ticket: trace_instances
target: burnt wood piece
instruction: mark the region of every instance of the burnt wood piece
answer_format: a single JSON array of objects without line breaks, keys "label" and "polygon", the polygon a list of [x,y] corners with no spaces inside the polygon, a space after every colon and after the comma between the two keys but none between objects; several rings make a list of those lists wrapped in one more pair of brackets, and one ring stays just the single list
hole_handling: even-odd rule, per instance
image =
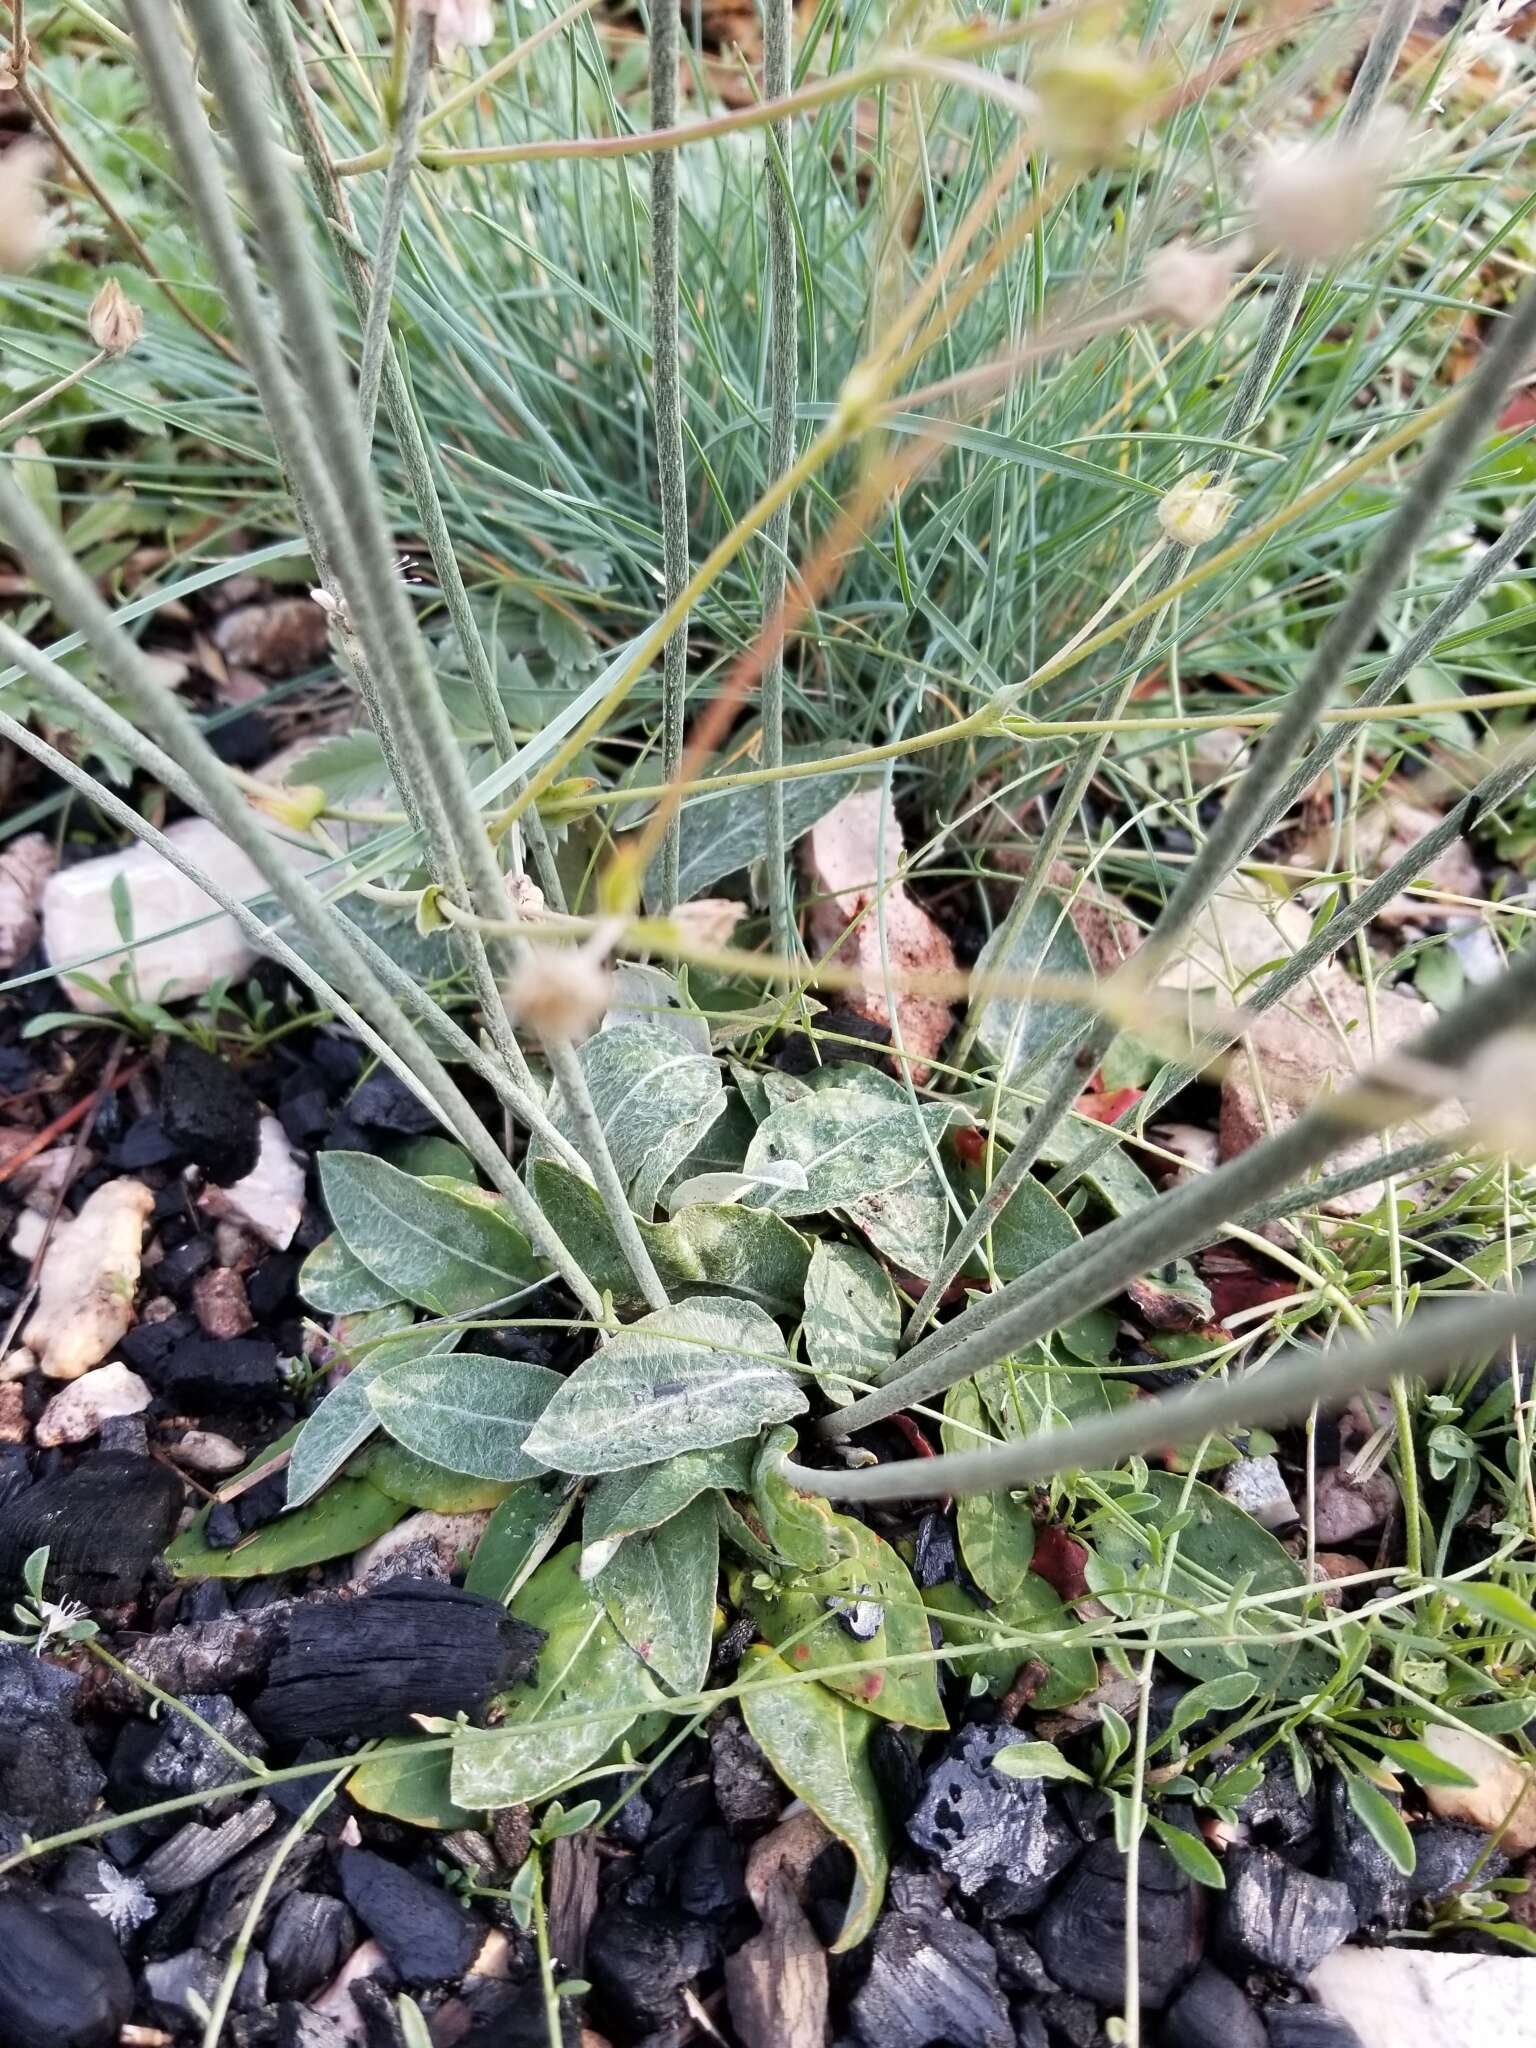
[{"label": "burnt wood piece", "polygon": [[409,1730],[412,1714],[478,1715],[496,1694],[530,1673],[543,1633],[511,1617],[497,1602],[435,1582],[401,1579],[349,1602],[302,1602],[287,1610],[286,1636],[269,1663],[267,1683],[250,1710],[259,1728],[281,1742],[383,1735]]},{"label": "burnt wood piece", "polygon": [[0,1895],[0,2038],[8,2048],[107,2048],[129,2017],[134,2002],[131,1976],[108,1927],[88,1906],[74,1899],[56,1899],[13,1891]]},{"label": "burnt wood piece", "polygon": [[165,1467],[150,1459],[123,1452],[100,1452],[81,1460],[71,1471],[53,1475],[8,1498],[0,1507],[0,1598],[17,1598],[23,1593],[22,1569],[29,1554],[44,1545],[50,1551],[45,1590],[50,1599],[79,1601],[91,1608],[115,1608],[137,1598],[149,1569],[173,1535],[183,1496],[182,1482]]}]

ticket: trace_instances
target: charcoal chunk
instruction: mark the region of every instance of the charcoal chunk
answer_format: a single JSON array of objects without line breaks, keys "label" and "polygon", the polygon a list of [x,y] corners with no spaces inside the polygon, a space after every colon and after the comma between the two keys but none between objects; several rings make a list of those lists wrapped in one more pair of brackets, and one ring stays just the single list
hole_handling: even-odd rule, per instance
[{"label": "charcoal chunk", "polygon": [[1417,1864],[1405,1883],[1415,1898],[1438,1900],[1474,1881],[1478,1885],[1505,1874],[1509,1865],[1509,1857],[1497,1848],[1490,1848],[1488,1837],[1481,1829],[1449,1821],[1430,1821],[1413,1830]]},{"label": "charcoal chunk", "polygon": [[194,2023],[200,2006],[206,2011],[217,1996],[223,1972],[219,1961],[205,1949],[195,1947],[145,1964],[142,1974],[142,1993],[158,2023],[172,2030],[185,2030]]},{"label": "charcoal chunk", "polygon": [[78,1825],[90,1814],[107,1780],[88,1748],[75,1718],[82,1689],[80,1679],[73,1673],[44,1660],[19,1645],[0,1645],[0,1811],[27,1824],[38,1836]]},{"label": "charcoal chunk", "polygon": [[681,1913],[617,1905],[598,1911],[587,1938],[585,1972],[604,2004],[614,2010],[627,2025],[642,2033],[664,2027],[683,2017],[682,1989],[719,1960],[719,1940],[710,1927]]},{"label": "charcoal chunk", "polygon": [[448,1893],[368,1850],[346,1849],[338,1857],[338,1873],[345,1900],[384,1951],[398,1976],[406,1985],[427,1985],[457,1979],[467,1971],[487,1932],[484,1922],[457,1903]]},{"label": "charcoal chunk", "polygon": [[258,1158],[260,1106],[250,1086],[228,1063],[188,1040],[172,1039],[162,1069],[161,1123],[165,1134],[183,1157],[200,1168],[211,1180],[226,1186],[253,1171]]},{"label": "charcoal chunk", "polygon": [[[219,1872],[204,1890],[197,1926],[197,1944],[221,1954],[238,1933],[257,1888],[270,1878],[273,1860],[273,1845],[263,1840]],[[299,1888],[317,1863],[326,1845],[318,1832],[301,1834],[288,1848],[269,1891],[263,1919],[270,1915],[290,1892]]]},{"label": "charcoal chunk", "polygon": [[1269,2005],[1264,2011],[1270,2048],[1363,2048],[1358,2033],[1343,2019],[1314,2005]]},{"label": "charcoal chunk", "polygon": [[269,1399],[282,1391],[282,1377],[277,1346],[266,1339],[247,1337],[217,1339],[198,1334],[186,1338],[140,1368],[142,1375],[158,1393],[178,1407],[200,1409],[244,1406]]},{"label": "charcoal chunk", "polygon": [[270,1801],[257,1799],[230,1815],[215,1828],[196,1821],[185,1824],[135,1868],[134,1876],[156,1898],[176,1895],[205,1882],[263,1836],[273,1823],[276,1811]]},{"label": "charcoal chunk", "polygon": [[366,1129],[404,1136],[416,1136],[436,1133],[440,1127],[436,1110],[426,1104],[391,1071],[379,1066],[354,1092],[347,1105],[348,1114],[355,1123]]},{"label": "charcoal chunk", "polygon": [[1263,2021],[1244,1993],[1230,1978],[1209,1965],[1202,1965],[1182,1988],[1166,2010],[1161,2037],[1163,2048],[1266,2048],[1267,2036]]},{"label": "charcoal chunk", "polygon": [[119,1357],[144,1378],[148,1378],[153,1368],[181,1343],[197,1336],[200,1326],[192,1313],[180,1313],[157,1321],[142,1321],[121,1339],[117,1348]]},{"label": "charcoal chunk", "polygon": [[1338,1880],[1313,1875],[1265,1849],[1237,1848],[1227,1858],[1227,1888],[1222,1898],[1219,1932],[1221,1949],[1240,1963],[1274,1969],[1299,1980],[1354,1932],[1359,1921],[1347,1887]]},{"label": "charcoal chunk", "polygon": [[677,1900],[684,1911],[698,1918],[709,1919],[727,1915],[746,1902],[742,1854],[724,1827],[712,1826],[699,1829],[683,1849],[678,1865]]},{"label": "charcoal chunk", "polygon": [[1020,1739],[1012,1727],[975,1725],[960,1731],[928,1775],[922,1798],[906,1824],[909,1837],[957,1881],[962,1891],[1002,1916],[1032,1911],[1072,1859],[1077,1847],[1073,1833],[1051,1803],[1043,1781],[1008,1778],[991,1765],[994,1756]]},{"label": "charcoal chunk", "polygon": [[107,1924],[81,1902],[10,1892],[0,1894],[0,2040],[9,2048],[107,2048],[129,2018],[134,1998],[130,1974]]},{"label": "charcoal chunk", "polygon": [[[1125,1861],[1112,1840],[1102,1840],[1085,1848],[1041,1915],[1036,1928],[1036,1942],[1048,1972],[1063,1987],[1107,2006],[1118,2006],[1124,1997]],[[1138,1900],[1140,2004],[1158,2010],[1201,1959],[1202,1907],[1195,1888],[1162,1849],[1144,1842],[1139,1849]]]},{"label": "charcoal chunk", "polygon": [[1320,1831],[1320,1792],[1315,1776],[1304,1791],[1298,1784],[1288,1758],[1272,1755],[1266,1759],[1264,1781],[1242,1802],[1238,1812],[1253,1838],[1263,1846],[1292,1848],[1303,1854]]},{"label": "charcoal chunk", "polygon": [[536,1660],[542,1633],[510,1616],[498,1602],[436,1582],[401,1578],[351,1602],[301,1602],[288,1611],[285,1638],[270,1662],[266,1686],[251,1707],[254,1720],[273,1739],[294,1743],[312,1737],[336,1739],[407,1731],[413,1714],[477,1716],[493,1696],[527,1674]]},{"label": "charcoal chunk", "polygon": [[356,1943],[356,1923],[348,1906],[340,1899],[297,1889],[281,1902],[267,1935],[264,1950],[273,1998],[305,2000],[332,1980]]},{"label": "charcoal chunk", "polygon": [[875,1929],[869,1973],[850,2007],[856,2039],[867,2048],[931,2048],[931,2044],[953,2044],[953,2048],[1013,2048],[1014,2037],[1007,2000],[999,1985],[997,1959],[983,1934],[946,1913],[887,1911]]},{"label": "charcoal chunk", "polygon": [[775,1819],[784,1804],[784,1794],[767,1758],[738,1716],[722,1712],[710,1726],[711,1772],[717,1806],[727,1822],[737,1827]]},{"label": "charcoal chunk", "polygon": [[0,1595],[19,1596],[23,1591],[22,1569],[28,1556],[41,1546],[49,1549],[47,1590],[51,1598],[79,1601],[92,1608],[115,1608],[137,1598],[150,1567],[172,1538],[184,1491],[177,1476],[156,1461],[120,1452],[98,1452],[81,1460],[71,1471],[52,1474],[0,1504]]},{"label": "charcoal chunk", "polygon": [[[163,1708],[156,1719],[128,1722],[120,1732],[111,1757],[109,1779],[119,1805],[129,1808],[234,1783],[247,1774],[240,1763],[186,1716]],[[185,1701],[204,1721],[245,1755],[261,1759],[266,1746],[248,1718],[225,1696],[192,1694]]]}]

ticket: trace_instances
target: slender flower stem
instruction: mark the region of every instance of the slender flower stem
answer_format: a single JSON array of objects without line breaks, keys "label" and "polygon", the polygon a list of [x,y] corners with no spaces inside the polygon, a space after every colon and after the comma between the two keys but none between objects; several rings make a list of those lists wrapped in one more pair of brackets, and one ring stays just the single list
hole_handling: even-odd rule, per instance
[{"label": "slender flower stem", "polygon": [[902,1376],[821,1422],[822,1433],[840,1437],[943,1390],[1110,1299],[1134,1277],[1184,1253],[1221,1230],[1228,1220],[1279,1194],[1350,1141],[1423,1113],[1427,1103],[1422,1088],[1398,1077],[1445,1069],[1446,1083],[1489,1040],[1526,1020],[1536,993],[1536,947],[1517,956],[1499,979],[1478,990],[1399,1050],[1387,1068],[1371,1069],[1346,1091],[1318,1099],[1295,1123],[1215,1170],[1118,1219],[1084,1242],[1066,1247],[1024,1277],[977,1301],[952,1323],[932,1333],[909,1354]]},{"label": "slender flower stem", "polygon": [[1207,1434],[1255,1426],[1271,1427],[1296,1421],[1321,1400],[1339,1404],[1351,1394],[1411,1377],[1439,1378],[1458,1365],[1485,1359],[1504,1343],[1536,1334],[1536,1291],[1489,1295],[1471,1307],[1421,1306],[1409,1323],[1381,1339],[1339,1347],[1294,1347],[1289,1357],[1248,1374],[1134,1404],[1069,1428],[1044,1431],[1022,1444],[911,1460],[855,1471],[821,1470],[786,1461],[781,1470],[795,1489],[820,1496],[868,1502],[973,1494],[1033,1485],[1064,1472],[1110,1468],[1128,1457],[1196,1443]]},{"label": "slender flower stem", "polygon": [[[1080,1041],[1089,1032],[1086,1026],[1053,1051],[1056,1071],[1046,1096],[1022,1137],[1003,1161],[986,1195],[949,1249],[909,1321],[905,1335],[909,1344],[922,1333],[948,1288],[1019,1186],[1076,1095]],[[1220,431],[1220,438],[1235,445],[1218,451],[1210,474],[1213,488],[1225,484],[1237,466],[1238,449],[1257,422],[1299,310],[1308,277],[1304,266],[1288,266],[1270,302],[1266,320]],[[994,943],[997,957],[1008,960],[1025,928],[1108,747],[1108,733],[1076,755]],[[1346,132],[1359,126],[1375,112],[1414,19],[1415,0],[1393,0],[1383,13],[1356,78],[1341,124]],[[1132,633],[1124,653],[1125,678],[1103,695],[1095,716],[1120,719],[1141,680],[1140,663],[1163,614],[1150,610]],[[1164,597],[1188,569],[1196,549],[1170,539],[1159,553],[1151,574],[1151,598]],[[1154,928],[1153,940],[1169,942],[1185,929],[1205,900],[1188,900],[1177,916],[1170,904]],[[971,1048],[981,1012],[975,1010],[962,1038],[959,1059]]]},{"label": "slender flower stem", "polygon": [[[770,414],[768,474],[780,475],[793,463],[798,372],[798,282],[792,192],[791,124],[784,119],[771,126],[765,171],[770,303],[768,346]],[[782,781],[769,785],[767,800],[767,872],[771,942],[776,953],[790,955],[793,936]],[[764,0],[764,96],[770,100],[787,97],[792,81],[792,0]],[[780,615],[785,597],[791,505],[787,498],[770,519],[764,533],[763,618],[765,631]],[[781,630],[765,667],[761,684],[765,767],[782,767],[784,743],[784,638]]]},{"label": "slender flower stem", "polygon": [[547,1056],[577,1137],[578,1147],[595,1179],[626,1260],[650,1309],[667,1308],[670,1301],[641,1235],[594,1104],[579,1056],[569,1041],[551,1040],[546,1046]]},{"label": "slender flower stem", "polygon": [[258,1925],[283,1866],[313,1824],[335,1798],[350,1770],[350,1766],[336,1772],[284,1833],[251,1896],[207,2016],[199,2048],[217,2048]]},{"label": "slender flower stem", "polygon": [[[319,287],[291,183],[269,133],[264,99],[255,85],[241,32],[217,0],[187,0],[198,41],[251,197],[290,348],[304,363],[315,402],[303,418],[282,361],[266,361],[266,382],[284,417],[297,459],[309,473],[310,499],[338,562],[352,626],[366,649],[376,682],[378,719],[399,752],[407,785],[421,809],[437,882],[451,898],[462,892],[481,917],[497,917],[505,905],[502,874],[474,800],[468,775],[408,599],[395,573],[390,536],[352,407],[335,330]],[[175,78],[185,58],[164,34],[144,0],[129,0],[166,119],[188,159],[200,162],[211,148],[200,112],[173,105]],[[498,994],[497,970],[482,933],[471,931],[466,940],[470,971],[493,1043],[517,1085],[531,1094],[532,1079]],[[515,965],[516,949],[494,940],[498,964]],[[251,356],[272,344],[247,333]],[[204,211],[211,218],[219,206],[203,194]],[[243,266],[225,258],[231,275]]]},{"label": "slender flower stem", "polygon": [[[663,590],[666,607],[676,606],[689,581],[689,524],[683,439],[678,300],[680,290],[678,168],[675,154],[660,149],[653,155],[651,170],[654,417],[663,547]],[[661,131],[676,127],[680,31],[679,0],[650,0],[650,90],[653,127]],[[674,783],[680,776],[684,744],[688,638],[686,611],[664,646],[661,755],[663,779]],[[660,846],[657,904],[664,913],[676,906],[679,886],[680,822],[674,813]]]},{"label": "slender flower stem", "polygon": [[[237,786],[187,713],[156,678],[138,647],[116,625],[108,609],[58,536],[9,477],[0,473],[0,523],[59,612],[76,628],[146,726],[199,791],[201,807],[249,857],[310,942],[320,973],[333,989],[346,989],[396,1071],[417,1077],[438,1111],[508,1203],[521,1229],[568,1283],[589,1312],[601,1312],[598,1298],[583,1270],[545,1219],[436,1056],[348,940],[335,917],[304,878],[282,857],[247,806]],[[265,937],[267,947],[309,986],[290,949]],[[155,849],[185,872],[188,864],[162,835]],[[146,838],[147,827],[123,806],[119,821]],[[251,914],[227,897],[220,905],[242,920]],[[195,873],[192,877],[218,902],[220,897]],[[352,1007],[338,1005],[338,1012],[351,1022]]]},{"label": "slender flower stem", "polygon": [[[492,743],[504,761],[517,750],[491,662],[468,596],[434,473],[432,454],[392,343],[382,353],[382,394],[384,407],[405,468],[407,482],[438,584]],[[359,319],[366,320],[371,298],[370,276],[360,251],[349,203],[326,150],[318,107],[298,52],[285,0],[252,0],[252,12],[267,55],[279,100],[286,107],[314,196],[327,228],[349,294]],[[556,909],[565,908],[565,897],[549,840],[536,810],[528,811],[522,825],[545,899]],[[515,796],[523,786],[521,778],[511,791]]]},{"label": "slender flower stem", "polygon": [[108,360],[107,351],[100,351],[41,390],[0,419],[0,433],[9,431],[53,400],[79,383]]},{"label": "slender flower stem", "polygon": [[[507,1109],[578,1172],[584,1162],[552,1122],[534,1090],[517,1085],[503,1062],[491,1060],[435,999],[363,931],[348,922],[344,932],[390,994],[400,1001],[408,1015],[445,1039],[457,1057],[494,1091]],[[198,815],[209,816],[209,808],[200,787],[167,753],[57,664],[0,621],[0,651],[73,715],[95,730]],[[249,915],[240,921],[252,943],[268,951],[281,942],[264,922]],[[342,1001],[326,982],[317,980],[315,992],[322,1004]],[[96,803],[102,786],[87,776],[75,784]],[[138,815],[118,805],[113,820],[119,824]],[[296,954],[283,961],[293,972]],[[205,886],[199,870],[190,877]]]},{"label": "slender flower stem", "polygon": [[[1269,728],[1199,851],[1176,885],[1139,953],[1117,976],[1128,988],[1149,985],[1177,942],[1236,866],[1273,825],[1292,782],[1288,771],[1305,749],[1375,622],[1381,604],[1403,575],[1438,508],[1472,460],[1498,416],[1506,392],[1536,341],[1536,287],[1531,287],[1498,334],[1416,474],[1392,523],[1330,622],[1309,668]],[[919,1335],[954,1277],[1014,1193],[1078,1094],[1082,1068],[1099,1060],[1118,1034],[1113,1022],[1090,1016],[1068,1027],[1032,1064],[1050,1062],[1053,1072],[1043,1101],[939,1267],[909,1323],[908,1340]],[[1484,585],[1469,576],[1437,611],[1435,636]],[[1051,823],[1062,820],[1050,857],[1076,812],[1062,801]],[[1322,744],[1336,751],[1348,734],[1345,728]],[[1033,872],[1036,890],[1045,871],[1038,854]]]},{"label": "slender flower stem", "polygon": [[372,443],[384,358],[390,343],[390,322],[405,210],[416,162],[417,146],[431,69],[435,17],[425,9],[413,14],[406,69],[373,266],[373,285],[364,328],[357,403],[364,445]]}]

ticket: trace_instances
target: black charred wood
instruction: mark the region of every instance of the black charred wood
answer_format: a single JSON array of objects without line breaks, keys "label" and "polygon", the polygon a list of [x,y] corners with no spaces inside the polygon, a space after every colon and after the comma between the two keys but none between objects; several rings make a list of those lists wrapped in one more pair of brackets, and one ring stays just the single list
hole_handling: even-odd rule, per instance
[{"label": "black charred wood", "polygon": [[400,1579],[349,1602],[302,1602],[287,1608],[283,1637],[269,1664],[266,1685],[251,1707],[254,1720],[271,1738],[285,1742],[381,1735],[408,1730],[412,1714],[478,1715],[494,1696],[532,1670],[543,1635],[507,1614],[498,1602],[435,1582]]},{"label": "black charred wood", "polygon": [[397,1975],[406,1985],[421,1986],[457,1980],[466,1972],[488,1933],[485,1922],[455,1901],[446,1891],[419,1878],[401,1866],[366,1850],[346,1849],[336,1861],[345,1901],[384,1951]]},{"label": "black charred wood", "polygon": [[[1113,2008],[1123,2001],[1126,1917],[1125,1859],[1111,1839],[1086,1847],[1050,1901],[1036,1926],[1036,1943],[1049,1974],[1066,1989]],[[1140,1846],[1137,1890],[1141,2005],[1158,2010],[1201,1960],[1203,1909],[1195,1888],[1160,1847],[1145,1843]]]},{"label": "black charred wood", "polygon": [[867,2048],[932,2048],[932,2044],[954,2044],[954,2048],[1013,2048],[1014,2036],[1007,2001],[999,1985],[997,1959],[983,1934],[947,1913],[895,1912],[884,1914],[874,1936],[869,1974],[850,2007],[857,2040]]},{"label": "black charred wood", "polygon": [[27,1558],[41,1546],[50,1551],[46,1592],[55,1600],[77,1600],[94,1609],[115,1608],[137,1599],[147,1574],[173,1534],[184,1496],[182,1483],[165,1465],[121,1452],[98,1452],[80,1461],[72,1470],[45,1478],[0,1504],[0,1597],[18,1598],[23,1591],[22,1570]]},{"label": "black charred wood", "polygon": [[264,1950],[273,1998],[304,2000],[331,1981],[357,1943],[356,1921],[349,1907],[340,1898],[299,1890],[284,1898],[267,1933]]},{"label": "black charred wood", "polygon": [[0,2039],[9,2048],[108,2048],[131,2013],[134,1988],[129,1972],[107,1924],[82,1902],[12,1892],[0,1894]]}]

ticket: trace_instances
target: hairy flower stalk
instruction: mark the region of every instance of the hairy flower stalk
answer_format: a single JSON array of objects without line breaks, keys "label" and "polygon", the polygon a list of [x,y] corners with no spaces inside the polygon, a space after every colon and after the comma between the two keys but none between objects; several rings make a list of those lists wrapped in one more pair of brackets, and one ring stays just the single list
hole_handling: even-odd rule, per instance
[{"label": "hairy flower stalk", "polygon": [[[305,473],[316,521],[329,535],[344,590],[361,593],[348,612],[373,666],[381,718],[398,751],[406,781],[420,804],[434,855],[434,878],[451,898],[464,894],[478,915],[495,919],[504,908],[503,877],[487,835],[408,600],[394,572],[390,538],[351,407],[335,333],[312,272],[300,219],[269,134],[260,95],[252,88],[248,58],[238,31],[219,8],[192,0],[189,10],[250,191],[291,348],[306,364],[315,395],[313,440],[281,361],[268,360],[265,399],[276,432],[286,423],[297,469]],[[498,964],[478,930],[465,939],[471,979],[494,1047],[520,1091],[532,1097],[537,1089],[501,1002],[497,975],[515,966],[517,949],[503,940],[491,942],[504,957]],[[200,107],[171,108],[172,92],[161,91],[161,112],[177,140],[195,160],[208,148]],[[156,86],[173,86],[180,51],[163,37],[152,53],[140,27]],[[253,353],[271,343],[248,332],[241,336]],[[204,211],[216,214],[222,195],[202,194]],[[341,515],[338,488],[349,509]]]},{"label": "hairy flower stalk", "polygon": [[[302,931],[330,988],[347,990],[397,1071],[403,1064],[427,1090],[444,1121],[507,1201],[517,1224],[592,1313],[600,1312],[595,1289],[543,1216],[438,1059],[346,937],[338,920],[303,877],[283,858],[191,718],[155,676],[135,643],[121,629],[54,531],[7,476],[0,474],[0,524],[59,613],[71,622],[147,728],[198,791],[199,806],[252,861]],[[279,939],[274,949],[286,967],[298,959]],[[220,904],[244,923],[250,914],[227,899]],[[167,841],[156,848],[186,871]],[[199,874],[192,876],[217,902],[221,899]]]},{"label": "hairy flower stalk", "polygon": [[1529,1340],[1536,1331],[1536,1295],[1529,1272],[1519,1275],[1522,1292],[1489,1294],[1470,1307],[1421,1306],[1410,1321],[1387,1337],[1338,1347],[1297,1346],[1251,1373],[1135,1403],[1071,1427],[1046,1430],[1021,1443],[853,1470],[821,1470],[785,1460],[783,1474],[800,1491],[840,1499],[869,1502],[966,1495],[1035,1485],[1065,1472],[1109,1469],[1130,1457],[1198,1443],[1207,1435],[1239,1428],[1280,1426],[1304,1418],[1321,1400],[1338,1406],[1354,1392],[1378,1388],[1402,1378],[1438,1379],[1459,1365],[1483,1362],[1512,1340]]},{"label": "hairy flower stalk", "polygon": [[[781,476],[793,462],[798,371],[798,304],[795,237],[792,213],[792,126],[786,119],[771,126],[765,178],[769,271],[768,363],[770,412],[768,475]],[[765,630],[776,630],[776,639],[762,676],[763,765],[779,769],[784,759],[784,637],[781,616],[785,598],[791,503],[787,499],[774,513],[764,531],[763,616]],[[767,876],[772,950],[781,957],[790,957],[793,938],[782,781],[767,785]],[[769,100],[786,97],[792,82],[792,0],[764,0],[764,93]]]},{"label": "hairy flower stalk", "polygon": [[[683,436],[679,324],[679,227],[678,162],[673,151],[655,151],[651,169],[654,414],[663,547],[663,597],[666,606],[675,604],[689,581],[689,525]],[[651,0],[650,41],[650,81],[652,124],[658,130],[676,127],[680,30],[679,0]],[[665,781],[677,781],[683,761],[688,631],[685,618],[666,641],[663,655],[662,768]],[[658,865],[657,908],[664,914],[675,906],[679,891],[680,819],[675,812],[663,836]]]},{"label": "hairy flower stalk", "polygon": [[[387,336],[381,363],[382,402],[405,469],[407,483],[435,575],[478,702],[497,754],[505,761],[516,751],[516,742],[495,681],[494,670],[470,602],[434,474],[432,455],[391,340]],[[344,187],[335,173],[321,132],[320,113],[297,50],[285,0],[252,0],[252,12],[270,65],[279,100],[286,107],[311,186],[358,317],[366,321],[373,297],[369,269],[359,251],[354,221]],[[563,889],[547,834],[536,810],[529,809],[520,823],[545,900],[558,910],[565,907]],[[516,833],[507,840],[516,866]],[[519,794],[525,783],[520,777],[510,794]]]},{"label": "hairy flower stalk", "polygon": [[394,148],[387,175],[378,240],[373,263],[373,283],[364,330],[358,382],[358,409],[364,445],[372,442],[385,353],[390,341],[390,323],[405,210],[413,174],[432,61],[435,16],[420,9],[412,14],[404,89],[397,121]]}]

